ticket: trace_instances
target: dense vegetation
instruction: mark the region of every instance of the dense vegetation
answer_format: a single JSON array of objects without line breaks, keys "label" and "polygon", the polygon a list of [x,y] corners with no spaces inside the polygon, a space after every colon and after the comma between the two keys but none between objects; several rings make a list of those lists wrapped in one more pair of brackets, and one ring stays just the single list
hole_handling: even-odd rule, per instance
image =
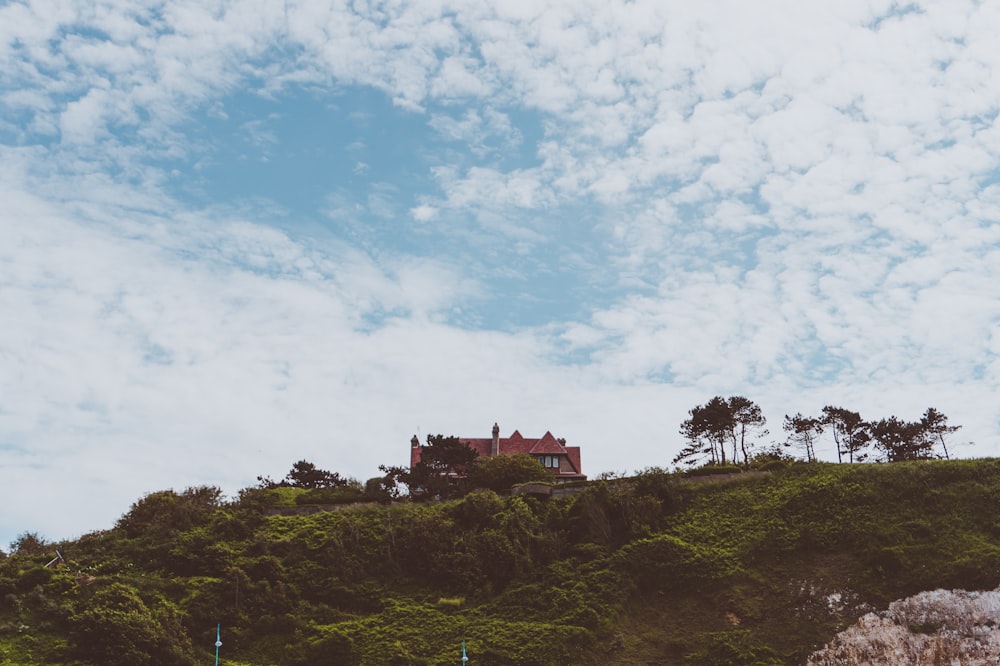
[{"label": "dense vegetation", "polygon": [[724,479],[649,471],[631,478],[595,482],[568,497],[543,499],[476,490],[457,500],[379,503],[310,512],[310,497],[320,502],[364,491],[301,467],[303,483],[266,483],[226,502],[214,488],[156,492],[139,499],[112,529],[54,545],[25,533],[0,560],[0,664],[209,664],[218,623],[222,625],[222,664],[455,664],[465,639],[471,664],[797,664],[863,613],[919,591],[937,588],[992,589],[1000,582],[1000,460],[945,460],[872,464],[774,464],[770,473],[738,473]]}]

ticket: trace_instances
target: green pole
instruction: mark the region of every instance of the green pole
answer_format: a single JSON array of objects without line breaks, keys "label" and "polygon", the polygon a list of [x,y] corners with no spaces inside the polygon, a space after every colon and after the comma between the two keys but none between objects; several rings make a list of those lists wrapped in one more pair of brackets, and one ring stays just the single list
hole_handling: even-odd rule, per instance
[{"label": "green pole", "polygon": [[218,666],[219,662],[219,649],[222,645],[221,638],[221,623],[217,627],[217,639],[215,643],[216,652],[215,655],[215,666]]}]

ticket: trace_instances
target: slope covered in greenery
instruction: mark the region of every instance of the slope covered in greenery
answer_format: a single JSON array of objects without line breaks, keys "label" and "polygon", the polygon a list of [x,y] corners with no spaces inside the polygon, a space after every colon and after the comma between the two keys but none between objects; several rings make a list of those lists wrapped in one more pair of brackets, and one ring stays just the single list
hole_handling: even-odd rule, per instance
[{"label": "slope covered in greenery", "polygon": [[[301,488],[247,489],[235,502],[222,502],[214,489],[154,493],[136,502],[113,529],[61,544],[46,544],[27,534],[0,564],[0,664],[195,664],[213,659],[216,626],[222,624],[222,664],[459,664],[463,639],[472,664],[797,664],[862,614],[919,591],[938,588],[993,589],[1000,581],[1000,460],[966,460],[864,465],[800,464],[766,474],[705,481],[654,470],[630,479],[593,483],[578,495],[559,499],[503,497],[484,489],[450,502],[377,504],[296,515]],[[67,562],[46,568],[57,547]]]}]

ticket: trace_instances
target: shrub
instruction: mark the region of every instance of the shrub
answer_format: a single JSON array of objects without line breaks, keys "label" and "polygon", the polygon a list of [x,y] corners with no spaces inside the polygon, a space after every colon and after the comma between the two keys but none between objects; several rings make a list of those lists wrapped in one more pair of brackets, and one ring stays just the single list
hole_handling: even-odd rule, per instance
[{"label": "shrub", "polygon": [[517,454],[480,458],[475,459],[469,472],[467,482],[471,487],[488,489],[498,492],[507,492],[515,485],[534,481],[552,481],[552,476],[535,457],[527,454]]},{"label": "shrub", "polygon": [[213,511],[220,506],[222,492],[219,488],[207,486],[187,488],[182,494],[169,490],[150,493],[134,503],[128,512],[119,519],[117,527],[124,530],[129,538],[144,536],[164,537],[170,534],[182,531],[207,520]]},{"label": "shrub", "polygon": [[147,665],[186,666],[193,663],[190,642],[180,625],[169,617],[166,627],[146,605],[133,588],[121,583],[113,583],[95,592],[83,605],[83,610],[70,617],[70,653],[76,659],[105,666]]},{"label": "shrub", "polygon": [[357,485],[341,485],[311,489],[297,495],[294,500],[297,505],[344,504],[364,501],[366,499],[364,490]]},{"label": "shrub", "polygon": [[360,663],[360,657],[355,649],[353,640],[343,631],[335,627],[323,627],[316,636],[292,646],[287,650],[285,663],[294,666],[313,664],[334,664],[348,666],[352,666]]},{"label": "shrub", "polygon": [[751,632],[743,630],[730,631],[706,634],[707,644],[703,649],[687,657],[686,663],[694,665],[715,666],[722,664],[734,666],[780,666],[785,662],[769,647],[755,643]]},{"label": "shrub", "polygon": [[33,532],[25,532],[18,536],[16,540],[11,543],[12,554],[19,556],[27,556],[32,557],[49,555],[53,546],[37,534]]},{"label": "shrub", "polygon": [[708,465],[703,467],[692,469],[685,472],[685,476],[704,476],[730,474],[737,474],[743,471],[740,467],[733,465]]},{"label": "shrub", "polygon": [[496,520],[496,516],[502,512],[504,507],[503,501],[497,493],[488,489],[476,489],[467,495],[462,501],[455,505],[453,513],[459,524],[466,528],[475,528],[482,529],[494,525]]},{"label": "shrub", "polygon": [[455,609],[463,607],[465,604],[465,597],[442,597],[437,600],[437,605],[439,608],[450,609]]},{"label": "shrub", "polygon": [[689,587],[696,587],[721,580],[740,571],[739,562],[730,554],[717,548],[689,543],[675,536],[666,534],[634,541],[621,549],[615,556],[619,569],[630,578],[639,590],[647,593]]}]

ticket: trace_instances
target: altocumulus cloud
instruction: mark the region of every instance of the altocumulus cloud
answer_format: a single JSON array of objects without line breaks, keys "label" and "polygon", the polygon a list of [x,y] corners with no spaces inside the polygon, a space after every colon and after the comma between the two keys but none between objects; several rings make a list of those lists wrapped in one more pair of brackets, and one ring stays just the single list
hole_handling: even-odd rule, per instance
[{"label": "altocumulus cloud", "polygon": [[666,464],[681,444],[675,430],[688,409],[717,393],[743,393],[761,403],[776,435],[782,415],[839,403],[868,415],[915,418],[930,404],[949,414],[976,455],[995,455],[1000,444],[998,299],[1000,212],[997,52],[1000,8],[975,2],[667,3],[660,2],[440,3],[352,6],[331,2],[25,2],[0,7],[0,235],[0,542],[30,528],[58,538],[108,526],[141,492],[208,482],[232,492],[263,474],[280,475],[299,457],[365,479],[382,463],[402,464],[411,433],[485,433],[494,420],[527,433],[550,429],[584,447],[588,473]]}]

